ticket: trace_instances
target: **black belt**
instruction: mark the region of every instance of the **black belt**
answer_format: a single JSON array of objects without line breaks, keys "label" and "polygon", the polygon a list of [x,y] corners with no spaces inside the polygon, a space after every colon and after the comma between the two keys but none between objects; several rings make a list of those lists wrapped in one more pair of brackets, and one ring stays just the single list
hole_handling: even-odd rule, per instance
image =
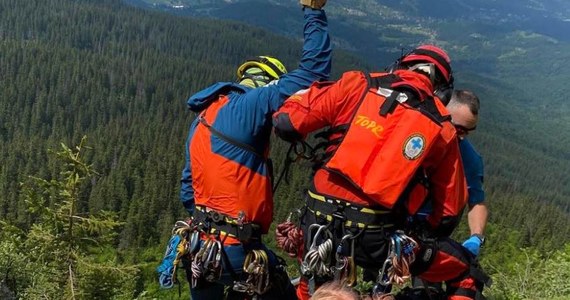
[{"label": "black belt", "polygon": [[315,214],[317,216],[321,216],[325,218],[329,221],[336,219],[345,222],[345,225],[350,227],[355,226],[361,228],[385,228],[394,226],[393,213],[392,211],[385,209],[377,209],[369,208],[353,204],[343,200],[333,199],[308,191],[308,195],[306,203],[308,210]]},{"label": "black belt", "polygon": [[205,209],[199,209],[197,206],[194,215],[194,220],[209,233],[224,233],[230,236],[237,238],[240,242],[244,243],[256,240],[261,240],[262,231],[260,225],[251,222],[240,224],[237,220],[226,215],[213,210],[206,211]]}]

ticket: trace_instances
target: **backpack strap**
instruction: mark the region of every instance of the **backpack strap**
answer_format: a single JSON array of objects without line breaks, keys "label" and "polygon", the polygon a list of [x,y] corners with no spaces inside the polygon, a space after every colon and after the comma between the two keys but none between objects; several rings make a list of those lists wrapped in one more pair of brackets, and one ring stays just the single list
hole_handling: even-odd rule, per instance
[{"label": "backpack strap", "polygon": [[426,97],[415,87],[402,79],[395,74],[390,73],[385,75],[374,77],[369,77],[369,86],[379,89],[377,93],[387,98],[386,101],[381,105],[379,113],[382,117],[393,112],[397,104],[406,104],[413,108],[417,109],[437,124],[450,120],[450,116],[445,116],[441,114],[435,102],[435,98],[431,95]]},{"label": "backpack strap", "polygon": [[203,125],[215,136],[223,140],[228,143],[254,154],[255,155],[264,160],[266,160],[264,154],[257,151],[254,147],[250,145],[236,140],[220,132],[211,126],[205,119],[202,112],[198,117],[198,121]]},{"label": "backpack strap", "polygon": [[398,76],[391,73],[386,75],[377,77],[369,77],[369,86],[374,87],[378,89],[378,93],[387,98],[381,106],[379,112],[380,116],[385,116],[390,113],[392,113],[396,106],[396,104],[404,99],[401,95],[402,94],[386,89],[391,87],[398,82],[402,82],[402,79]]}]

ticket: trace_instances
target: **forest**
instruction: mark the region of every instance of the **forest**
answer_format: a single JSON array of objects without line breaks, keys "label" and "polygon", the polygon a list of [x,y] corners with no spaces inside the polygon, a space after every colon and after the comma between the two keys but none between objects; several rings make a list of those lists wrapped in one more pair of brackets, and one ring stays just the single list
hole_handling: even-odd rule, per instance
[{"label": "forest", "polygon": [[[302,44],[298,41],[237,22],[175,16],[128,6],[117,0],[0,0],[0,275],[0,296],[8,299],[158,299],[178,297],[178,290],[159,290],[155,273],[175,221],[187,217],[178,199],[179,181],[184,159],[184,144],[189,124],[194,117],[185,106],[186,99],[193,93],[217,81],[234,81],[235,66],[254,53],[271,53],[292,69],[297,63]],[[485,77],[469,70],[461,72],[463,86],[481,90],[482,99],[501,99],[484,107],[483,124],[472,139],[483,153],[488,170],[485,184],[491,212],[487,244],[483,251],[482,264],[496,282],[485,294],[492,299],[568,299],[570,287],[564,278],[570,277],[570,167],[568,135],[554,130],[551,138],[543,132],[561,121],[555,112],[547,118],[542,110],[526,110],[515,104],[532,92],[529,86],[514,89],[520,70],[511,65],[498,65],[500,75],[510,74],[511,80],[487,82]],[[301,191],[307,184],[307,164],[297,163],[275,195],[275,223],[282,222],[291,210],[301,205]],[[347,70],[376,68],[352,53],[335,48],[332,78]],[[271,148],[276,170],[281,170],[288,145],[275,139]],[[518,131],[520,124],[543,119],[525,133]],[[565,87],[562,75],[547,78],[555,86]],[[465,239],[467,232],[465,221],[455,234],[458,240]],[[181,288],[186,296],[188,287],[182,279]],[[272,238],[268,235],[267,243],[275,249]],[[556,91],[545,91],[548,97]]]}]

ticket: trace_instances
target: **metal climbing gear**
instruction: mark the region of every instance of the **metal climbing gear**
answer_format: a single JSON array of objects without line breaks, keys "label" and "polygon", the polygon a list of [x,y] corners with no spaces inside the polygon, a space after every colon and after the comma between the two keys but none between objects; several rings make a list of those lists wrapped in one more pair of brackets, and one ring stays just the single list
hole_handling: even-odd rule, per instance
[{"label": "metal climbing gear", "polygon": [[380,299],[389,295],[392,289],[393,284],[403,285],[410,277],[409,267],[415,261],[415,252],[418,250],[419,246],[417,242],[402,231],[398,230],[390,238],[390,246],[388,255],[381,269],[379,270],[375,285],[372,290],[372,295],[373,299]]},{"label": "metal climbing gear", "polygon": [[[310,247],[301,265],[301,270],[304,275],[330,276],[332,273],[330,268],[331,256],[333,246],[332,237],[332,233],[327,229],[327,225],[313,224],[309,226],[309,231],[310,235],[308,241]],[[316,228],[316,234],[311,234]]]},{"label": "metal climbing gear", "polygon": [[[340,281],[346,280],[347,286],[352,287],[356,284],[357,279],[356,266],[354,259],[354,254],[355,242],[354,240],[355,236],[351,234],[345,234],[342,238],[336,250],[335,259],[337,264],[331,268],[334,275],[334,279]],[[345,251],[343,251],[345,242],[350,242],[350,250],[349,255],[344,255]]]},{"label": "metal climbing gear", "polygon": [[387,266],[385,261],[383,268],[379,270],[375,285],[374,286],[372,290],[372,298],[375,299],[379,298],[390,293],[392,289],[392,285],[389,280],[385,271]]},{"label": "metal climbing gear", "polygon": [[194,258],[191,265],[192,276],[191,284],[194,289],[198,284],[202,278],[208,282],[214,282],[220,279],[222,272],[222,266],[221,262],[223,247],[222,243],[218,240],[213,238],[209,238],[204,242]]},{"label": "metal climbing gear", "polygon": [[380,283],[386,286],[393,284],[403,285],[411,276],[409,270],[410,266],[415,260],[415,253],[418,249],[419,245],[415,240],[408,236],[403,231],[397,230],[390,238],[390,248],[388,256],[383,265],[380,271],[379,277]]},{"label": "metal climbing gear", "polygon": [[257,297],[258,295],[262,295],[268,291],[270,287],[269,260],[268,256],[265,250],[251,250],[246,256],[244,261],[243,272],[248,275],[245,281],[235,281],[233,287],[234,291],[247,294],[247,295]]},{"label": "metal climbing gear", "polygon": [[203,271],[203,262],[202,257],[203,257],[206,250],[206,246],[212,241],[208,239],[202,245],[192,261],[191,266],[192,275],[191,282],[191,287],[193,288],[197,287],[199,281],[202,277]]},{"label": "metal climbing gear", "polygon": [[[310,247],[306,254],[304,259],[301,264],[301,273],[305,276],[309,278],[309,293],[313,294],[315,290],[315,277],[331,277],[334,275],[331,266],[332,251],[333,247],[332,233],[327,229],[327,225],[313,224],[309,226],[309,236],[308,243]],[[316,230],[314,236],[312,233]]]},{"label": "metal climbing gear", "polygon": [[221,242],[218,240],[213,240],[206,249],[203,258],[206,258],[203,262],[203,276],[206,281],[210,282],[214,282],[220,279],[222,271],[221,259],[222,251],[223,251]]}]

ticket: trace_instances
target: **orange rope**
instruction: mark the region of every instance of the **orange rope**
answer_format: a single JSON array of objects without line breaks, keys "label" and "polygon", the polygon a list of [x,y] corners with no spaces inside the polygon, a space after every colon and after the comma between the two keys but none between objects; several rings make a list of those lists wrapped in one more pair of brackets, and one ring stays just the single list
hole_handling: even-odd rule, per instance
[{"label": "orange rope", "polygon": [[407,256],[400,256],[399,260],[395,255],[392,259],[392,267],[388,270],[388,274],[390,281],[398,285],[402,285],[409,279],[411,275],[409,269],[409,265],[410,263]]}]

